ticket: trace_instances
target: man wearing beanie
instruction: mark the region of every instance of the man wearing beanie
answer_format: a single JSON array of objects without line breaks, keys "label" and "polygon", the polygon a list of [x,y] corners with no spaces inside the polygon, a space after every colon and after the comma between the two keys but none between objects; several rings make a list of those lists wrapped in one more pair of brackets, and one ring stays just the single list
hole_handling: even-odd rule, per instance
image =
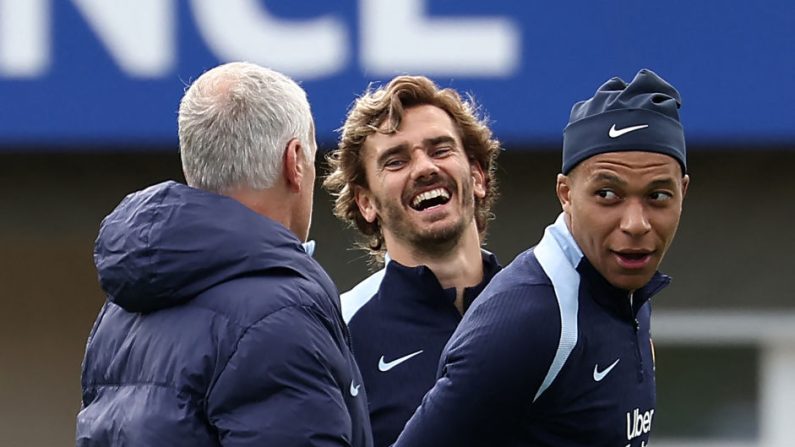
[{"label": "man wearing beanie", "polygon": [[395,446],[580,446],[639,447],[648,445],[655,414],[654,354],[650,336],[650,299],[670,282],[670,278],[656,271],[676,232],[688,183],[684,137],[678,114],[680,99],[677,90],[650,70],[641,70],[629,84],[616,77],[603,84],[592,98],[574,105],[564,136],[562,173],[557,176],[556,192],[564,211],[546,231],[538,244],[524,252],[495,277],[470,309],[442,353],[437,381],[403,431]]}]

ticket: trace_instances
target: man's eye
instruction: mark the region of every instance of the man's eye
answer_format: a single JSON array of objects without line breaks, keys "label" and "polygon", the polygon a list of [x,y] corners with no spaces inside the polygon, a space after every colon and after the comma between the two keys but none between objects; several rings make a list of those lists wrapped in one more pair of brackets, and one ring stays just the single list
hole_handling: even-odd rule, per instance
[{"label": "man's eye", "polygon": [[440,147],[436,147],[433,151],[433,156],[437,157],[446,155],[452,151],[452,147],[448,146],[438,146]]},{"label": "man's eye", "polygon": [[673,196],[671,193],[662,191],[655,191],[650,194],[650,196],[651,200],[656,201],[665,201],[669,200],[673,198]]},{"label": "man's eye", "polygon": [[597,191],[596,194],[599,197],[606,200],[615,200],[619,198],[617,194],[613,191],[611,190],[603,189]]},{"label": "man's eye", "polygon": [[402,159],[389,159],[391,160],[387,160],[384,164],[384,167],[388,169],[394,169],[402,167],[405,163]]}]

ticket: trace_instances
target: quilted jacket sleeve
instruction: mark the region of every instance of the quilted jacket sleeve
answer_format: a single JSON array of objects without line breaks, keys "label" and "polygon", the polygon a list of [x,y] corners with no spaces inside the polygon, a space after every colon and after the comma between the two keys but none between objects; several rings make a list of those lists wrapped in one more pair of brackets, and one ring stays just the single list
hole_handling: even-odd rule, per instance
[{"label": "quilted jacket sleeve", "polygon": [[216,427],[221,444],[227,447],[260,446],[347,446],[351,444],[351,419],[342,394],[351,379],[347,363],[319,312],[311,306],[289,306],[278,310],[252,325],[241,337],[236,349],[208,395],[207,402],[207,414],[212,424]]}]

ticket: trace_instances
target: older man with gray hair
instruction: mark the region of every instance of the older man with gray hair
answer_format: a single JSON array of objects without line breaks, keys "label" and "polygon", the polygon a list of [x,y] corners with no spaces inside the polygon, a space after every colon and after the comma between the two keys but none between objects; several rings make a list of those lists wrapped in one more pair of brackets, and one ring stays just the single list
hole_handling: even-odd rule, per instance
[{"label": "older man with gray hair", "polygon": [[303,246],[309,232],[315,176],[314,160],[316,151],[313,120],[305,92],[293,81],[279,73],[248,63],[229,63],[210,70],[190,85],[179,107],[179,139],[183,169],[188,186],[174,182],[161,183],[127,196],[101,224],[94,257],[101,286],[108,297],[89,336],[82,372],[82,407],[77,418],[77,446],[372,446],[366,399],[340,310],[336,287]]}]

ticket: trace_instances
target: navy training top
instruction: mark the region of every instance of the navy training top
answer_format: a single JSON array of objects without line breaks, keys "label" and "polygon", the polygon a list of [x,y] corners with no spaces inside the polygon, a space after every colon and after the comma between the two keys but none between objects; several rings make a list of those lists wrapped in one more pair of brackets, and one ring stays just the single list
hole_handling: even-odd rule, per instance
[{"label": "navy training top", "polygon": [[569,232],[562,216],[547,229],[538,245],[524,252],[496,276],[468,311],[443,352],[437,381],[396,442],[395,447],[446,446],[568,446],[643,447],[648,444],[655,408],[654,362],[650,334],[650,298],[670,282],[669,277],[656,273],[647,285],[631,294],[610,285],[585,258]]},{"label": "navy training top", "polygon": [[[354,354],[360,369],[367,393],[375,446],[387,446],[392,444],[420,403],[423,396],[434,385],[441,351],[461,320],[461,315],[454,304],[456,293],[455,288],[443,289],[434,273],[427,266],[407,267],[389,259],[386,266],[361,282],[341,298],[343,316],[351,332]],[[464,309],[466,310],[500,268],[496,256],[482,250],[484,279],[479,285],[464,290]]]}]

